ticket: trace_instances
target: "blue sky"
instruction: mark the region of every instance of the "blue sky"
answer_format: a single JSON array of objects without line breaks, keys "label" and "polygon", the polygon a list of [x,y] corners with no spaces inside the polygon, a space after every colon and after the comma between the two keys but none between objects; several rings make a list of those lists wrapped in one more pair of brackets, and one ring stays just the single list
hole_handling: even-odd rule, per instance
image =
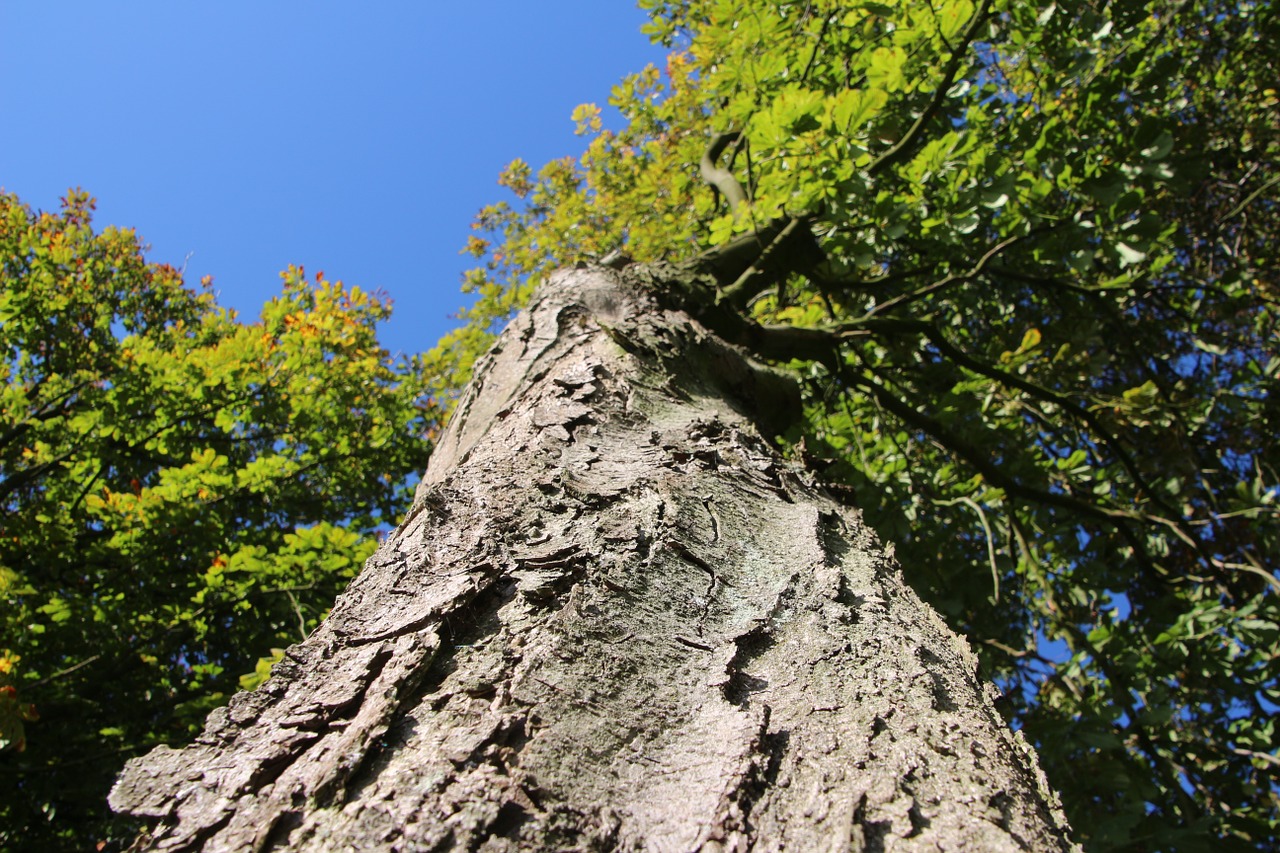
[{"label": "blue sky", "polygon": [[449,317],[463,304],[458,277],[470,259],[459,255],[476,209],[506,196],[495,180],[503,165],[519,155],[534,165],[582,150],[568,115],[576,104],[603,103],[621,77],[663,57],[638,30],[646,17],[627,0],[488,0],[484,2],[186,2],[182,0],[133,0],[123,3],[0,0],[0,117],[0,185],[37,209],[54,210],[67,187],[82,186],[98,199],[97,226],[132,226],[151,247],[149,258],[185,268],[189,283],[211,274],[220,300],[250,318],[279,288],[278,272],[291,263],[392,296],[396,314],[382,334],[391,351],[424,351],[455,323]]}]

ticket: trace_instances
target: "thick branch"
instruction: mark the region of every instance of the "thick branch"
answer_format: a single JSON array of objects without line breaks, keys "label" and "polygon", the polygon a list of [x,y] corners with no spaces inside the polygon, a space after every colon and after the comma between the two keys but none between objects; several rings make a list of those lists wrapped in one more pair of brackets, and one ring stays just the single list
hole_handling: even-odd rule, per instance
[{"label": "thick branch", "polygon": [[724,196],[731,210],[736,210],[739,205],[747,201],[747,194],[729,169],[718,166],[717,161],[728,145],[736,143],[742,138],[741,133],[736,131],[716,134],[700,161],[700,173],[704,180]]},{"label": "thick branch", "polygon": [[711,275],[718,284],[718,300],[742,309],[752,298],[798,270],[808,269],[826,259],[809,226],[811,220],[801,217],[782,217],[765,226],[705,253],[685,265],[699,272]]}]

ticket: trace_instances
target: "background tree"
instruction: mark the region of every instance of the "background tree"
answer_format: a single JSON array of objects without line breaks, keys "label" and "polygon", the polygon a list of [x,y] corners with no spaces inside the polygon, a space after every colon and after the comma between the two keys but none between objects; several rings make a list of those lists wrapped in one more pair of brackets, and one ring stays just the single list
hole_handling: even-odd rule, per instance
[{"label": "background tree", "polygon": [[690,297],[695,315],[727,337],[805,377],[805,419],[785,437],[896,546],[913,584],[979,649],[986,673],[1005,689],[1004,712],[1033,739],[1078,831],[1093,849],[1199,849],[1209,843],[1264,849],[1277,839],[1277,588],[1276,346],[1278,101],[1271,61],[1280,28],[1270,3],[1138,2],[647,0],[653,36],[673,48],[664,73],[652,67],[622,82],[612,99],[626,126],[606,131],[598,108],[585,104],[576,114],[587,152],[533,171],[517,159],[501,178],[521,201],[484,208],[468,250],[486,262],[466,282],[478,296],[467,325],[441,343],[431,362],[460,382],[489,334],[555,266],[622,253],[641,262],[702,255],[708,286]]},{"label": "background tree", "polygon": [[147,263],[133,231],[91,228],[92,200],[79,191],[67,194],[61,213],[34,213],[11,195],[0,196],[0,343],[4,384],[0,420],[0,661],[0,737],[9,749],[0,758],[0,847],[84,848],[131,839],[132,829],[114,825],[105,804],[107,789],[126,758],[157,743],[187,740],[211,708],[267,677],[270,649],[305,637],[376,545],[375,534],[403,513],[412,494],[408,477],[424,467],[434,418],[418,359],[394,361],[377,343],[376,324],[391,312],[387,299],[294,268],[283,274],[284,289],[252,324],[217,306],[208,287],[191,290],[173,267]]}]

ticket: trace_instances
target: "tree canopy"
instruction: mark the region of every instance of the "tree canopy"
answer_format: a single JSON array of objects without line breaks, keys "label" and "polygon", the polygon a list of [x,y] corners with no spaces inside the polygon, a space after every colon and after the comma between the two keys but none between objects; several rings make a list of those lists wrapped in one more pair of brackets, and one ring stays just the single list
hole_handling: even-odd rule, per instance
[{"label": "tree canopy", "polygon": [[621,81],[610,101],[623,123],[590,103],[575,112],[585,151],[536,170],[516,159],[500,178],[516,198],[482,209],[467,250],[481,262],[465,284],[477,296],[464,325],[425,359],[395,364],[375,342],[384,299],[295,269],[256,323],[243,323],[171,268],[146,262],[131,231],[92,229],[90,199],[72,192],[60,214],[36,213],[0,195],[0,339],[5,351],[0,453],[0,712],[0,841],[102,837],[95,808],[123,758],[158,742],[183,739],[228,692],[266,674],[265,651],[306,634],[409,498],[405,476],[423,466],[436,413],[420,390],[458,388],[492,332],[553,268],[580,261],[681,263],[702,276],[679,300],[716,331],[800,377],[806,405],[782,441],[892,542],[912,584],[967,636],[1004,695],[1004,713],[1033,740],[1081,838],[1094,850],[1268,849],[1279,835],[1275,713],[1280,704],[1276,404],[1280,105],[1272,59],[1280,28],[1272,4],[1207,0],[1024,3],[1007,0],[641,0],[669,60]]},{"label": "tree canopy", "polygon": [[148,262],[132,230],[92,228],[93,200],[79,191],[68,194],[59,213],[35,213],[10,195],[0,195],[0,396],[0,747],[0,847],[22,844],[49,850],[113,840],[104,798],[124,759],[162,742],[185,741],[232,692],[265,679],[273,651],[307,636],[376,545],[375,532],[394,524],[412,500],[410,476],[424,468],[436,411],[425,396],[421,359],[395,361],[377,342],[375,325],[391,311],[386,298],[292,268],[283,274],[284,288],[250,324],[216,303],[208,282],[193,290],[173,267]]},{"label": "tree canopy", "polygon": [[680,262],[705,273],[700,287],[679,297],[714,329],[802,377],[806,410],[784,440],[893,543],[912,583],[975,645],[1012,721],[1034,741],[1081,837],[1094,850],[1266,849],[1277,840],[1278,589],[1277,340],[1280,108],[1272,60],[1280,29],[1271,4],[1209,0],[1033,3],[993,0],[646,0],[651,36],[671,48],[665,69],[649,67],[618,84],[609,103],[623,118],[616,130],[591,103],[574,112],[586,151],[535,170],[516,159],[499,179],[517,198],[482,209],[467,250],[483,263],[465,281],[477,297],[465,326],[442,341],[429,361],[459,384],[492,331],[550,270],[579,260]]}]

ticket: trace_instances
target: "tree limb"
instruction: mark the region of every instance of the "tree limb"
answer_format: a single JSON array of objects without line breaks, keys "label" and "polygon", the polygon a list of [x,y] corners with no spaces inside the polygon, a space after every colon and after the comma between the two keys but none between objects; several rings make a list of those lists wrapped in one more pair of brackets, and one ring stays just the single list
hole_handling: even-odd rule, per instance
[{"label": "tree limb", "polygon": [[717,161],[727,146],[738,141],[743,137],[739,131],[715,134],[700,161],[700,173],[703,179],[717,191],[725,197],[731,211],[736,210],[739,205],[747,201],[747,195],[738,181],[728,169],[718,166]]},{"label": "tree limb", "polygon": [[893,145],[879,156],[866,170],[867,176],[871,176],[905,159],[912,153],[923,132],[924,127],[934,118],[954,82],[967,51],[990,12],[991,0],[985,0],[976,12],[966,28],[956,49],[952,54],[943,72],[942,79],[929,103],[906,133]]}]

